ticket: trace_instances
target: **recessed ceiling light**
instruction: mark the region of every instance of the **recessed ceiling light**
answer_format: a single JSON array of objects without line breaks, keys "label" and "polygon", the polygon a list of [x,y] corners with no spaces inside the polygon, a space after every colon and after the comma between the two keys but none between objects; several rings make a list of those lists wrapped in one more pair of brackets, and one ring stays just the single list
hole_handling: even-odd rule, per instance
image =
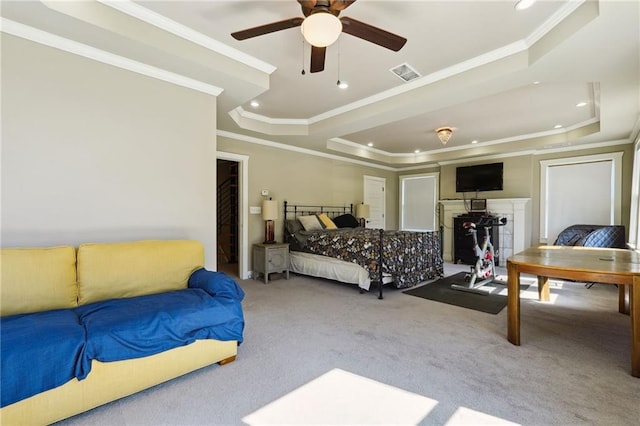
[{"label": "recessed ceiling light", "polygon": [[558,124],[554,126],[554,129],[558,129],[564,127],[560,124]]},{"label": "recessed ceiling light", "polygon": [[580,102],[576,104],[576,107],[583,107],[587,105],[587,102]]},{"label": "recessed ceiling light", "polygon": [[259,102],[256,100],[252,100],[250,103],[250,105],[254,108],[256,108],[260,106]]},{"label": "recessed ceiling light", "polygon": [[533,84],[535,85],[539,85],[540,83],[540,81],[534,81]]},{"label": "recessed ceiling light", "polygon": [[478,140],[473,140],[472,139],[471,144],[477,144],[478,142]]},{"label": "recessed ceiling light", "polygon": [[371,142],[370,141],[367,145],[367,146],[372,147],[374,144]]},{"label": "recessed ceiling light", "polygon": [[535,2],[537,0],[518,0],[515,5],[515,9],[518,10],[523,10],[527,9],[532,6]]},{"label": "recessed ceiling light", "polygon": [[421,150],[417,149],[413,152],[417,154],[418,153],[420,153],[420,151]]}]

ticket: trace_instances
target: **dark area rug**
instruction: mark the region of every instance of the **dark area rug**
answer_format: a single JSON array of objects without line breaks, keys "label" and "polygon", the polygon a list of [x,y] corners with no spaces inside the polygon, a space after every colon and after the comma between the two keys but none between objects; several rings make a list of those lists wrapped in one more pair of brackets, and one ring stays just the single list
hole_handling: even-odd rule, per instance
[{"label": "dark area rug", "polygon": [[[479,294],[456,290],[449,287],[453,284],[465,285],[465,272],[461,272],[415,288],[408,289],[402,293],[422,298],[492,314],[497,314],[503,310],[507,305],[507,289],[506,282],[502,284],[494,281],[484,286],[486,288],[495,288],[490,294]],[[521,283],[520,290],[525,290],[530,285]]]}]

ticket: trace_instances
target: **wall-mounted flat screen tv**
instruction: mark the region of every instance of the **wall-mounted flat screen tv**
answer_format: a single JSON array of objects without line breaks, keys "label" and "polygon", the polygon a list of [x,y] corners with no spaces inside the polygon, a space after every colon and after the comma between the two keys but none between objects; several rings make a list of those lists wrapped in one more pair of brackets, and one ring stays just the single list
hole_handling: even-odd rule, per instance
[{"label": "wall-mounted flat screen tv", "polygon": [[456,192],[465,192],[488,191],[503,190],[503,163],[493,163],[470,166],[456,167]]}]

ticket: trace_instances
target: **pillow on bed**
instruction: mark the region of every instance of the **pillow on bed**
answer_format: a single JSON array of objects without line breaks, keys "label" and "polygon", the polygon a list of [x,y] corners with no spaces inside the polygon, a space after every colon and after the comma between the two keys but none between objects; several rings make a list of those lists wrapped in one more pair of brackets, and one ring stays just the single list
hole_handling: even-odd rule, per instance
[{"label": "pillow on bed", "polygon": [[334,218],[333,221],[338,228],[355,228],[359,226],[359,222],[358,221],[353,215],[349,214],[344,214]]},{"label": "pillow on bed", "polygon": [[324,229],[337,229],[337,227],[331,218],[330,219],[326,213],[322,213],[322,214],[317,215],[317,217]]},{"label": "pillow on bed", "polygon": [[299,231],[304,229],[302,225],[297,219],[292,219],[294,220],[287,220],[285,223],[285,228],[287,232],[289,235],[293,235]]},{"label": "pillow on bed", "polygon": [[299,216],[298,219],[306,231],[321,230],[323,229],[322,225],[318,219],[315,215],[308,215],[306,216]]}]

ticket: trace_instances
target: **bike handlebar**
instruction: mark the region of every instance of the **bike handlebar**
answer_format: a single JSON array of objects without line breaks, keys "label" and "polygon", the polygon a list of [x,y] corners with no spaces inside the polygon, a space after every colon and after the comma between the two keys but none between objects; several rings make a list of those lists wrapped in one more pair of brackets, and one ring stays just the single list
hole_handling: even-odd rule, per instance
[{"label": "bike handlebar", "polygon": [[471,227],[475,228],[478,226],[488,227],[492,227],[505,226],[507,222],[507,218],[505,217],[499,219],[495,217],[482,217],[476,222],[464,222],[463,227],[467,229]]}]

